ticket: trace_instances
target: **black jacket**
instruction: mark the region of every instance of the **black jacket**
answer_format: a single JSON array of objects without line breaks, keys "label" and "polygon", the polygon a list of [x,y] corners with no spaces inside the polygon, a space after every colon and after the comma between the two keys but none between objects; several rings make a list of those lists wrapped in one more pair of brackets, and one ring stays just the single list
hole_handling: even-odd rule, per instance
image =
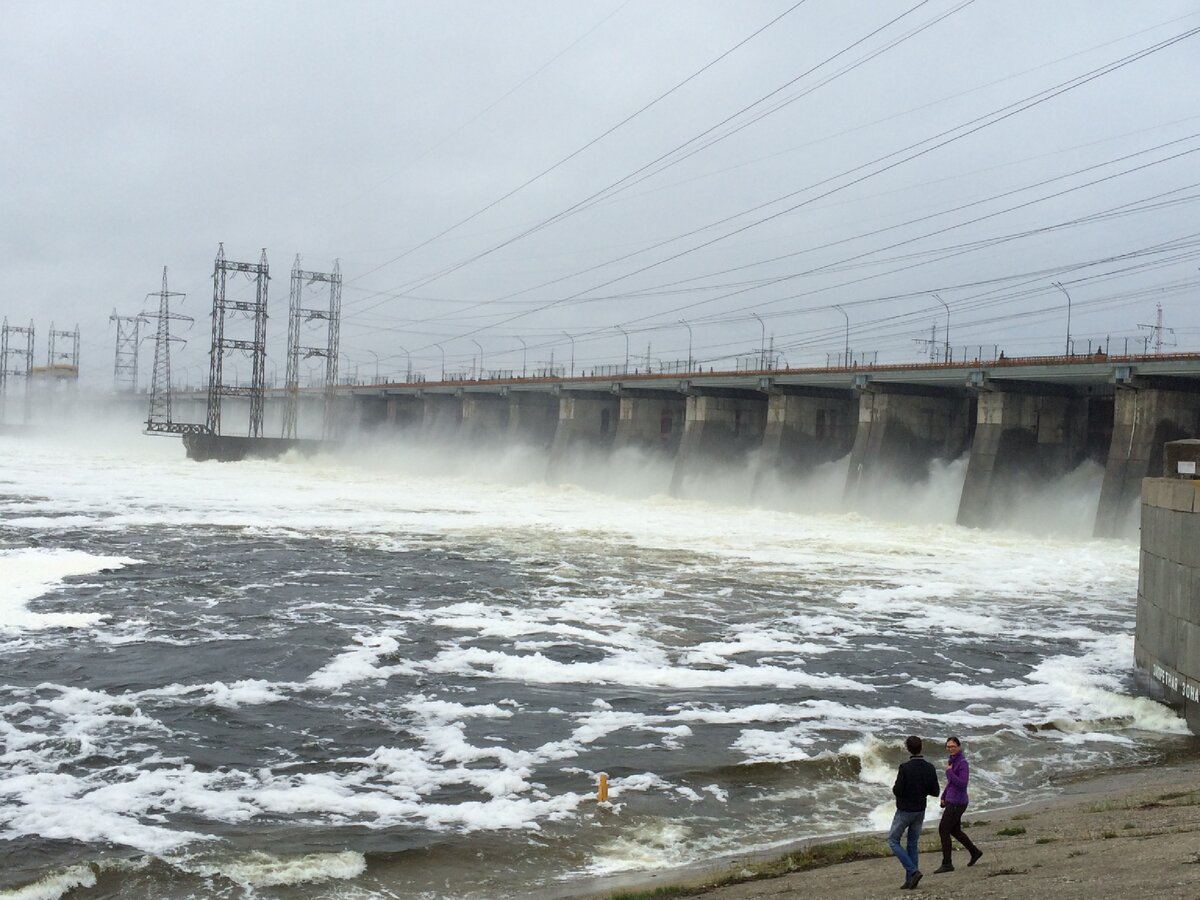
[{"label": "black jacket", "polygon": [[932,764],[918,754],[899,766],[897,778],[892,790],[896,798],[897,810],[907,812],[923,812],[926,808],[927,796],[939,796],[940,790],[936,771]]}]

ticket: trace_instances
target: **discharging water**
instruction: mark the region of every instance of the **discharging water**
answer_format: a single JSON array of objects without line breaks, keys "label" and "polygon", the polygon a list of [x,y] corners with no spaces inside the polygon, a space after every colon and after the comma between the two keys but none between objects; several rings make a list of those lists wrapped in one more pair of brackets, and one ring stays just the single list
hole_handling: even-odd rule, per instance
[{"label": "discharging water", "polygon": [[[1022,531],[972,531],[952,525],[964,463],[937,467],[925,485],[877,493],[866,513],[839,511],[842,470],[832,465],[801,486],[763,485],[752,502],[747,472],[716,473],[702,485],[708,500],[667,498],[667,466],[630,455],[546,485],[542,456],[518,449],[478,456],[395,445],[346,459],[190,464],[176,441],[134,437],[73,443],[0,437],[0,894],[37,884],[19,897],[227,898],[508,897],[605,873],[659,868],[806,837],[886,825],[900,738],[913,731],[931,738],[934,758],[946,733],[962,735],[973,766],[973,805],[998,805],[1049,790],[1053,776],[1148,759],[1181,741],[1186,729],[1166,708],[1131,694],[1132,641],[1138,553],[1133,543],[1089,540],[1100,469],[1087,466],[1013,515]],[[597,772],[611,775],[611,805],[596,804]]]}]

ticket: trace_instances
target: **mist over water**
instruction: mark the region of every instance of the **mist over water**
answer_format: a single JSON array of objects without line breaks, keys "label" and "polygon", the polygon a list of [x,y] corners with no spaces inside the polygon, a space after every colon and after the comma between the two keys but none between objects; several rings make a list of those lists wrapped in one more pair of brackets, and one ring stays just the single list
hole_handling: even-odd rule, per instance
[{"label": "mist over water", "polygon": [[[1053,790],[1053,779],[1086,769],[1145,761],[1185,741],[1183,724],[1162,706],[1134,696],[1130,673],[1138,554],[1133,543],[1090,539],[1102,472],[1094,463],[1016,501],[998,530],[953,525],[967,460],[937,463],[919,483],[875,485],[853,510],[844,508],[845,459],[793,480],[760,470],[755,459],[689,476],[681,499],[669,496],[671,460],[633,450],[565,459],[548,483],[544,451],[363,437],[343,454],[230,464],[191,464],[175,439],[152,439],[115,422],[0,441],[0,892],[38,884],[27,896],[146,897],[512,896],[612,872],[654,869],[811,836],[884,826],[902,736],[961,734],[973,764],[972,805],[992,807]],[[611,805],[594,802],[597,772],[611,775]]]}]

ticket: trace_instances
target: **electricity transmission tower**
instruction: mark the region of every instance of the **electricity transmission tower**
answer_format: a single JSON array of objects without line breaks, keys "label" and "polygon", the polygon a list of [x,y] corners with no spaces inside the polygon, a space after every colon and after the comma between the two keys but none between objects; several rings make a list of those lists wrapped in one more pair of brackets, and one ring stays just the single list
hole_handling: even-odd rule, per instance
[{"label": "electricity transmission tower", "polygon": [[[339,262],[335,261],[332,273],[324,273],[302,270],[297,254],[291,273],[291,286],[289,304],[288,352],[286,378],[286,398],[282,434],[284,438],[296,438],[299,394],[299,373],[301,359],[316,357],[326,359],[323,413],[323,438],[331,437],[335,427],[336,386],[338,377],[341,293],[342,280]],[[326,321],[326,339],[324,347],[301,345],[301,322]],[[314,284],[325,284],[329,286],[327,307],[304,307],[304,289]]]},{"label": "electricity transmission tower", "polygon": [[[1147,324],[1138,324],[1138,329],[1147,329],[1150,333],[1147,339],[1153,341],[1154,354],[1161,354],[1163,346],[1163,335],[1164,331],[1174,336],[1174,329],[1166,328],[1163,327],[1163,316],[1162,303],[1156,304],[1156,319],[1155,324],[1151,325]],[[1166,346],[1175,346],[1175,344],[1169,344]]]},{"label": "electricity transmission tower", "polygon": [[[212,337],[206,423],[209,433],[221,434],[221,404],[223,396],[247,396],[250,402],[249,437],[261,437],[265,389],[266,330],[269,270],[265,248],[257,264],[227,261],[222,243],[219,248],[214,267],[214,291],[212,317]],[[223,361],[225,353],[234,350],[249,354],[252,364],[251,386],[227,385],[223,379]],[[227,278],[230,273],[246,275],[255,285],[255,300],[249,301],[228,299],[226,295]],[[231,314],[253,319],[253,338],[249,340],[226,338],[226,323]]]},{"label": "electricity transmission tower", "polygon": [[138,386],[138,355],[140,343],[140,325],[144,323],[148,324],[149,320],[143,312],[133,316],[119,316],[115,309],[108,320],[117,324],[113,379],[114,389],[118,392],[124,390],[135,394]]},{"label": "electricity transmission tower", "polygon": [[195,424],[174,423],[172,419],[172,397],[170,347],[172,341],[183,342],[181,338],[170,336],[170,321],[184,321],[190,324],[193,320],[187,316],[170,312],[169,305],[171,297],[185,297],[184,293],[168,291],[167,267],[163,268],[161,292],[147,295],[147,299],[157,297],[159,302],[157,315],[141,314],[147,318],[156,318],[157,322],[149,408],[146,423],[146,434],[177,434],[203,431],[203,427]]},{"label": "electricity transmission tower", "polygon": [[[78,369],[80,336],[78,324],[74,331],[55,330],[52,322],[48,340],[47,366],[52,368],[59,365],[63,365]],[[56,351],[56,342],[57,338],[65,338],[69,343],[68,348]]]},{"label": "electricity transmission tower", "polygon": [[936,363],[940,346],[937,339],[937,324],[935,321],[931,326],[930,338],[913,338],[914,342],[918,344],[922,352],[928,349],[929,363]]},{"label": "electricity transmission tower", "polygon": [[[0,329],[0,421],[3,421],[3,406],[10,378],[24,378],[24,421],[29,422],[31,407],[31,388],[35,334],[33,320],[28,327],[10,326],[6,317]],[[25,348],[20,348],[17,341],[12,340],[13,335],[25,335]]]}]

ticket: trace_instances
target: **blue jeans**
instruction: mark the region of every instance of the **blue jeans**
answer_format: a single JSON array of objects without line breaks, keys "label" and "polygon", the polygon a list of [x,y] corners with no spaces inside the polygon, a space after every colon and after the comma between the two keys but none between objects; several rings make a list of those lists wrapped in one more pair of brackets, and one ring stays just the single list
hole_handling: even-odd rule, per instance
[{"label": "blue jeans", "polygon": [[[911,876],[918,868],[918,843],[925,813],[924,811],[907,812],[898,810],[895,814],[888,837],[888,844],[892,852],[901,862],[907,875]],[[907,850],[901,844],[901,837],[907,829]]]}]

